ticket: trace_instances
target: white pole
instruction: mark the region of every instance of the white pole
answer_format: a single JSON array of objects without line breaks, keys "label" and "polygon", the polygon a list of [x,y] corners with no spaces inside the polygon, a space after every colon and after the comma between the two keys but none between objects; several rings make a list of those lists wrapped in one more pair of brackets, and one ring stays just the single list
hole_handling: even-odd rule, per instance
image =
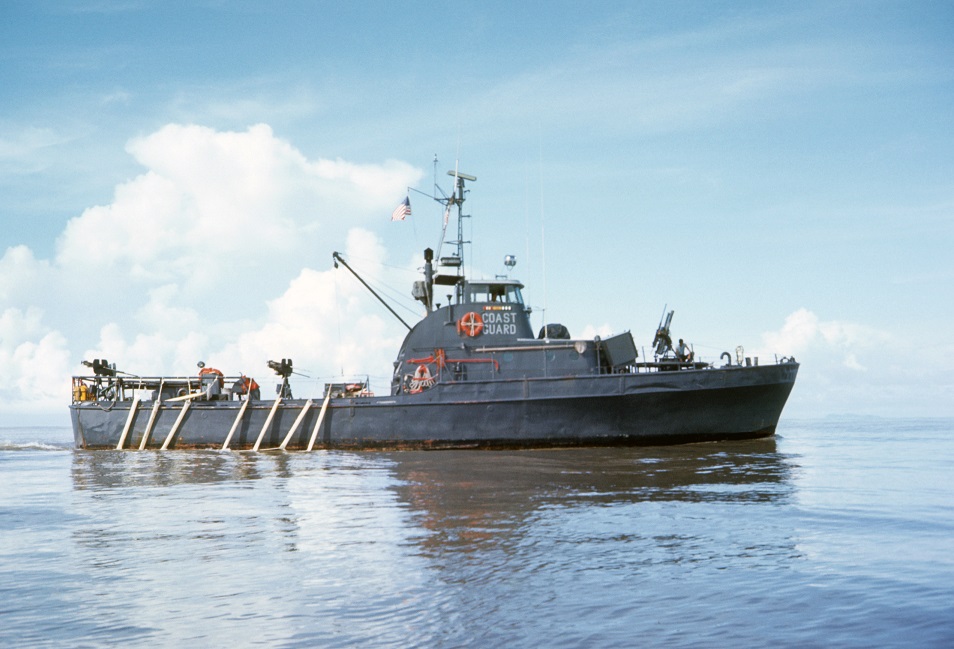
[{"label": "white pole", "polygon": [[139,403],[139,398],[134,398],[131,404],[128,416],[120,438],[117,445],[116,450],[122,450],[124,444],[132,425]]},{"label": "white pole", "polygon": [[172,428],[166,438],[160,450],[166,450],[168,449],[186,414],[193,402],[190,400],[185,402]]},{"label": "white pole", "polygon": [[251,399],[247,398],[242,404],[242,405],[232,426],[222,446],[222,450],[228,450],[231,440],[239,425]]},{"label": "white pole", "polygon": [[279,448],[284,451],[303,420],[307,412],[313,404],[313,400],[308,399],[301,412],[296,419],[290,430],[281,444]]},{"label": "white pole", "polygon": [[257,452],[259,449],[265,435],[283,398],[279,395],[276,399],[257,440],[252,450]]},{"label": "white pole", "polygon": [[139,450],[144,450],[147,444],[159,410],[160,409],[161,399],[157,398],[154,404],[145,430],[139,446]]},{"label": "white pole", "polygon": [[329,386],[326,394],[318,419],[312,433],[307,450],[312,451],[324,417],[331,397],[331,390]]}]

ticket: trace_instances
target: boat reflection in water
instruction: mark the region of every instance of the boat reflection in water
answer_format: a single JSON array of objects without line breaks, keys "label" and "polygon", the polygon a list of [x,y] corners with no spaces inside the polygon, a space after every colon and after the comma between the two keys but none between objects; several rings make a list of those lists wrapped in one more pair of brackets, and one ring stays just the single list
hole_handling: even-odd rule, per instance
[{"label": "boat reflection in water", "polygon": [[180,487],[179,499],[216,498],[209,485],[226,485],[215,493],[247,492],[249,510],[268,505],[262,514],[281,518],[296,529],[288,540],[295,548],[310,527],[320,528],[325,539],[338,520],[343,529],[359,518],[373,526],[381,515],[402,529],[399,536],[411,538],[425,549],[447,549],[476,542],[504,543],[531,533],[555,511],[625,511],[627,516],[645,516],[652,508],[670,503],[695,503],[729,506],[765,503],[781,504],[791,497],[793,460],[778,452],[774,437],[751,440],[674,446],[478,452],[472,451],[417,451],[366,453],[325,451],[315,453],[184,451],[173,454],[74,451],[72,477],[74,490],[113,491],[119,499],[151,501],[156,487]]},{"label": "boat reflection in water", "polygon": [[248,644],[249,620],[254,621],[257,642],[271,646],[537,646],[548,631],[561,634],[549,645],[562,646],[631,646],[648,632],[655,645],[666,644],[666,629],[683,629],[688,618],[707,633],[721,629],[715,622],[699,626],[699,615],[717,620],[750,608],[754,597],[776,601],[777,576],[803,556],[793,523],[796,464],[769,439],[678,446],[506,451],[378,452],[323,451],[303,453],[182,450],[172,453],[73,451],[69,566],[96,591],[83,619],[104,620],[141,646]]},{"label": "boat reflection in water", "polygon": [[[497,543],[503,537],[534,535],[542,532],[536,526],[550,518],[555,509],[562,511],[561,521],[574,512],[601,512],[601,516],[643,517],[655,508],[670,503],[694,503],[731,506],[751,504],[782,504],[791,497],[793,468],[788,458],[778,453],[774,438],[724,443],[645,448],[609,449],[605,448],[499,453],[490,462],[467,452],[445,453],[440,463],[424,452],[406,453],[392,470],[401,481],[394,488],[419,516],[418,525],[434,534],[421,540],[424,546],[434,548],[482,541]],[[615,534],[633,526],[629,523],[611,533]],[[657,530],[664,535],[673,533],[674,529]]]},{"label": "boat reflection in water", "polygon": [[254,454],[246,453],[226,453],[211,451],[192,451],[174,454],[162,453],[127,453],[119,452],[99,453],[76,450],[74,454],[72,470],[73,487],[77,490],[135,489],[141,487],[167,487],[171,486],[258,480],[264,477],[290,478],[290,455],[283,453]]}]

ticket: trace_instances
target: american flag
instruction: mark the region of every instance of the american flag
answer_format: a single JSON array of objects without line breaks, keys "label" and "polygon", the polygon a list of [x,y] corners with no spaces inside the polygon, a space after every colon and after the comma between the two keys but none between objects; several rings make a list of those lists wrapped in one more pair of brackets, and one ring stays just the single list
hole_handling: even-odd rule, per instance
[{"label": "american flag", "polygon": [[411,209],[409,201],[409,197],[406,197],[402,203],[394,210],[391,216],[391,221],[403,221],[407,216],[411,215]]}]

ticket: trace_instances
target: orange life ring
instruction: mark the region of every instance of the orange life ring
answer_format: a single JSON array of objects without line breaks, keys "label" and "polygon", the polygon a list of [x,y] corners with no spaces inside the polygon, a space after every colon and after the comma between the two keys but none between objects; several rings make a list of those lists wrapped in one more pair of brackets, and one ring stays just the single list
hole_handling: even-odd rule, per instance
[{"label": "orange life ring", "polygon": [[257,390],[261,388],[253,378],[242,375],[236,385],[239,385],[237,394],[248,394],[252,390]]},{"label": "orange life ring", "polygon": [[224,373],[219,370],[215,368],[209,367],[204,367],[200,369],[198,374],[200,378],[201,377],[212,374],[217,375],[220,387],[224,387]]},{"label": "orange life ring", "polygon": [[471,337],[475,337],[481,334],[484,326],[484,323],[480,314],[476,312],[470,312],[461,317],[457,324],[458,333]]}]

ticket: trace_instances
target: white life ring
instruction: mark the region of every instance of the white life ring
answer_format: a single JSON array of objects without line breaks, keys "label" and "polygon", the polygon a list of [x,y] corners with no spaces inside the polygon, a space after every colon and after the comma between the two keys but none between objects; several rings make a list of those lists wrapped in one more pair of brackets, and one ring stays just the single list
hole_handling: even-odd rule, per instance
[{"label": "white life ring", "polygon": [[434,386],[435,380],[426,365],[420,364],[417,368],[410,382],[410,393],[416,393],[420,392],[424,389]]}]

